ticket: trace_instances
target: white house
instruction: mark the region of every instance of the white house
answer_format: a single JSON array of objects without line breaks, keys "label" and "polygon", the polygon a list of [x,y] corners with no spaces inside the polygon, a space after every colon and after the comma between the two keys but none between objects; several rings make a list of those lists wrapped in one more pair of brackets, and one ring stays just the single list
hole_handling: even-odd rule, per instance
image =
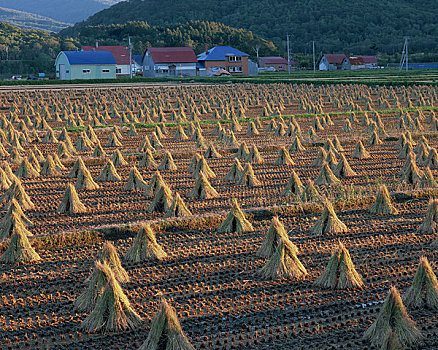
[{"label": "white house", "polygon": [[150,47],[145,50],[143,57],[143,76],[148,77],[188,77],[197,75],[197,58],[192,48],[188,47]]},{"label": "white house", "polygon": [[340,70],[342,67],[343,60],[347,57],[343,54],[325,54],[321,59],[319,65],[319,70]]}]

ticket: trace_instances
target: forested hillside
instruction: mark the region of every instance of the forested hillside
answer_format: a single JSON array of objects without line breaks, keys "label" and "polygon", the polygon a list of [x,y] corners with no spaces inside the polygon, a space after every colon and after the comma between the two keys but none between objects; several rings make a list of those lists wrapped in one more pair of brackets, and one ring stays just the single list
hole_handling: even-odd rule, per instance
[{"label": "forested hillside", "polygon": [[129,34],[134,45],[134,54],[142,54],[147,46],[190,46],[198,53],[202,52],[207,44],[210,47],[218,45],[227,45],[235,47],[246,52],[252,56],[255,56],[254,48],[258,46],[262,55],[273,55],[279,53],[278,49],[271,43],[247,30],[234,28],[221,24],[210,22],[194,21],[179,25],[173,25],[168,27],[162,26],[150,26],[144,22],[129,22],[123,25],[95,26],[82,27],[76,39],[83,45],[94,45],[97,40],[102,45],[127,45],[126,40]]},{"label": "forested hillside", "polygon": [[203,1],[191,0],[178,1],[170,0],[131,0],[117,4],[94,15],[86,21],[64,31],[67,36],[77,33],[85,26],[90,25],[125,23],[129,21],[145,21],[152,25],[173,25],[193,20],[214,21],[238,28],[245,28],[281,46],[288,32],[291,36],[292,50],[296,52],[310,52],[312,39],[316,41],[318,50],[333,52],[372,54],[378,51],[390,53],[401,50],[404,36],[409,36],[411,51],[426,51],[438,48],[438,28],[437,24],[438,0],[351,0],[347,2],[339,0],[311,0],[303,1],[279,0],[271,2],[259,0],[207,0]]},{"label": "forested hillside", "polygon": [[79,47],[70,40],[61,38],[54,34],[50,34],[44,31],[29,29],[24,29],[5,23],[0,23],[0,76],[16,74],[28,74],[42,72],[50,72],[55,71],[53,67],[56,56],[60,50],[73,50]]}]

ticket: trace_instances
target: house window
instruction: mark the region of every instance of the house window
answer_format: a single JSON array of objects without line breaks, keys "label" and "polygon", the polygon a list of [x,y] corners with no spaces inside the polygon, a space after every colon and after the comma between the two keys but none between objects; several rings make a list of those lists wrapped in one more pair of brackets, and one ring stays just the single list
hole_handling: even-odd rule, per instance
[{"label": "house window", "polygon": [[111,71],[108,69],[102,69],[102,73],[108,73]]},{"label": "house window", "polygon": [[240,56],[228,56],[228,61],[231,62],[240,62],[242,61],[242,57]]},{"label": "house window", "polygon": [[170,71],[167,69],[159,69],[158,68],[157,73],[167,73]]},{"label": "house window", "polygon": [[116,68],[116,74],[121,74],[122,72],[121,68]]},{"label": "house window", "polygon": [[231,67],[227,67],[229,68],[229,72],[232,73],[241,73],[243,71],[242,66],[229,66]]},{"label": "house window", "polygon": [[85,74],[87,74],[91,72],[90,69],[84,69],[81,71]]},{"label": "house window", "polygon": [[69,70],[66,70],[66,73],[69,73]]}]

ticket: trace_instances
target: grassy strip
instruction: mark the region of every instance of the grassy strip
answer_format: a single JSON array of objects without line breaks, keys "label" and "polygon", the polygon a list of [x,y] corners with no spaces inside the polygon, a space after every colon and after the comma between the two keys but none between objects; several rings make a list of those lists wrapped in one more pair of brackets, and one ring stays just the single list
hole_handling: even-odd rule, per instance
[{"label": "grassy strip", "polygon": [[[340,112],[318,113],[309,113],[295,114],[294,117],[299,118],[330,115],[331,116],[348,115],[352,112],[358,115],[376,112],[383,114],[393,113],[397,113],[401,111],[414,112],[418,109],[424,111],[434,111],[438,110],[438,107],[428,106],[423,107],[409,108],[400,109],[371,111],[370,110],[364,111],[348,111]],[[201,125],[214,125],[219,122],[221,124],[231,124],[232,120],[228,119],[228,120],[219,119],[217,120],[206,120],[198,122]],[[156,127],[159,123],[134,123],[136,128],[147,128],[151,129]],[[263,120],[280,119],[278,118],[286,119],[292,116],[290,115],[275,115],[271,116],[263,116],[258,118]],[[164,123],[166,127],[187,126],[192,122],[173,122],[171,123]],[[69,132],[80,132],[86,129],[85,125],[84,126],[73,127],[65,128]],[[255,121],[257,117],[246,117],[242,118],[238,118],[239,123],[245,123]],[[93,129],[106,128],[110,128],[116,126],[111,124],[107,124],[109,125],[93,126]],[[128,127],[132,124],[118,124],[117,126],[124,126]],[[55,130],[62,130],[62,127],[52,128]]]},{"label": "grassy strip", "polygon": [[[30,239],[32,245],[35,249],[40,250],[44,250],[60,248],[68,247],[81,246],[97,243],[103,241],[103,235],[96,231],[84,231],[82,232],[66,233],[49,235],[45,236],[38,236]],[[0,253],[2,253],[7,247],[9,243],[8,241],[0,242]]]}]

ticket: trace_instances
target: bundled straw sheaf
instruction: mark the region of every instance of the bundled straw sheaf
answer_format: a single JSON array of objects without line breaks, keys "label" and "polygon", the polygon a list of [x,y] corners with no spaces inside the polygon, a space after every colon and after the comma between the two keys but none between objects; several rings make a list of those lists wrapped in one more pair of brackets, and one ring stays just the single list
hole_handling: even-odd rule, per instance
[{"label": "bundled straw sheaf", "polygon": [[438,200],[436,199],[431,199],[429,202],[425,217],[422,223],[418,229],[419,234],[420,233],[429,234],[438,234]]},{"label": "bundled straw sheaf", "polygon": [[93,310],[84,320],[81,325],[81,328],[89,332],[110,332],[117,331],[134,330],[142,325],[142,319],[131,307],[128,299],[124,293],[120,285],[113,274],[108,274],[108,281],[102,293],[97,297],[95,306]]},{"label": "bundled straw sheaf", "polygon": [[145,225],[141,227],[134,240],[131,246],[125,255],[125,259],[129,261],[135,262],[139,262],[147,260],[160,260],[164,259],[167,255],[160,245],[157,243],[155,235],[150,225]]},{"label": "bundled straw sheaf", "polygon": [[69,182],[66,189],[62,200],[57,210],[58,213],[68,213],[72,214],[83,213],[87,212],[85,205],[81,202],[74,186]]},{"label": "bundled straw sheaf", "polygon": [[17,229],[11,236],[9,244],[7,248],[0,258],[0,263],[11,264],[28,263],[37,261],[41,259],[40,257],[32,247],[25,233]]},{"label": "bundled straw sheaf", "polygon": [[281,196],[300,196],[303,192],[304,187],[297,173],[293,170],[292,169],[291,175],[286,186],[282,192],[281,191]]},{"label": "bundled straw sheaf", "polygon": [[421,308],[425,306],[429,308],[437,310],[438,308],[438,280],[429,263],[427,257],[420,257],[420,259],[418,267],[411,286],[404,296],[405,305],[409,308]]},{"label": "bundled straw sheaf", "polygon": [[175,311],[167,302],[162,296],[159,310],[156,314],[153,319],[148,337],[138,350],[195,350],[186,336],[183,331]]},{"label": "bundled straw sheaf", "polygon": [[290,278],[294,278],[296,279],[301,278],[307,275],[307,271],[298,258],[296,252],[284,238],[280,238],[276,249],[274,253],[269,260],[261,269],[257,271],[257,274],[263,278],[267,279]]},{"label": "bundled straw sheaf", "polygon": [[293,252],[298,253],[298,248],[290,241],[286,231],[278,216],[274,216],[272,220],[271,224],[266,237],[263,242],[261,246],[257,251],[257,256],[262,257],[269,258],[273,255],[277,248],[280,240],[283,239],[284,243],[288,245]]},{"label": "bundled straw sheaf", "polygon": [[93,310],[96,304],[96,300],[102,293],[112,275],[112,278],[114,278],[113,273],[110,268],[106,262],[95,261],[94,266],[95,264],[94,270],[87,282],[87,286],[84,291],[80,294],[74,302],[75,306],[78,310],[88,312]]},{"label": "bundled straw sheaf", "polygon": [[361,277],[355,268],[350,255],[348,251],[340,241],[339,246],[334,250],[326,268],[323,273],[319,276],[315,282],[315,285],[327,289],[333,289],[364,288],[364,284]]},{"label": "bundled straw sheaf", "polygon": [[123,190],[126,191],[137,191],[146,190],[148,186],[147,185],[142,176],[136,167],[135,166],[131,168],[128,178],[127,183],[124,185]]},{"label": "bundled straw sheaf", "polygon": [[340,221],[336,214],[332,205],[327,199],[325,203],[324,209],[319,219],[315,223],[313,227],[310,230],[311,233],[317,235],[328,235],[344,233],[348,232],[348,229],[344,223]]},{"label": "bundled straw sheaf", "polygon": [[246,232],[250,232],[254,231],[252,224],[246,219],[243,213],[238,204],[237,199],[233,199],[233,206],[231,210],[228,214],[226,218],[223,222],[218,228],[218,232],[225,233],[232,233],[234,232],[239,233]]},{"label": "bundled straw sheaf", "polygon": [[398,211],[393,205],[387,188],[384,184],[379,187],[379,188],[375,201],[368,209],[369,212],[373,214],[380,215],[386,214],[387,215],[394,215],[398,213]]},{"label": "bundled straw sheaf", "polygon": [[420,343],[422,336],[420,331],[416,326],[414,321],[409,316],[403,303],[398,290],[394,287],[391,287],[387,297],[375,321],[367,330],[364,335],[364,339],[368,340],[377,347],[380,347],[388,343],[388,337],[392,344],[401,344],[404,348],[409,348]]},{"label": "bundled straw sheaf", "polygon": [[178,192],[175,192],[173,197],[172,202],[170,207],[165,214],[164,218],[191,216],[192,214],[188,208]]},{"label": "bundled straw sheaf", "polygon": [[203,172],[204,171],[200,171],[198,177],[196,181],[193,189],[189,192],[188,196],[189,198],[198,199],[208,199],[215,198],[219,196],[218,192],[213,188],[207,178]]}]

